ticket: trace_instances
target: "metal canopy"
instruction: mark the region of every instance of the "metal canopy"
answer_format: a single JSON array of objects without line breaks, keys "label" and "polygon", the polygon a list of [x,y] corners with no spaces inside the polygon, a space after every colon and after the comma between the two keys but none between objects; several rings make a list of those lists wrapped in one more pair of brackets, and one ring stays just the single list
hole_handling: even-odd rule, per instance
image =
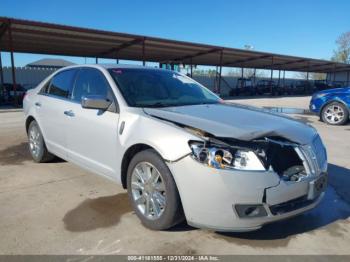
[{"label": "metal canopy", "polygon": [[253,51],[195,43],[164,39],[152,37],[83,28],[31,21],[10,18],[0,17],[0,51],[61,55],[132,60],[147,61],[175,64],[181,63],[186,64],[266,69],[308,72],[330,72],[350,70],[350,65],[323,60],[298,57]]}]

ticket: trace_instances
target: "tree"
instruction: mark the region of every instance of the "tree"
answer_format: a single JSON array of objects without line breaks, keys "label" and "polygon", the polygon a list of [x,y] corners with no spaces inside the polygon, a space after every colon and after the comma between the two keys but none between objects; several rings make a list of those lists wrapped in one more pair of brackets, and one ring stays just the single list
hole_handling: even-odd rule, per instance
[{"label": "tree", "polygon": [[216,70],[214,69],[196,69],[194,70],[193,71],[193,75],[200,76],[198,75],[203,76],[207,76],[212,77],[216,75]]},{"label": "tree", "polygon": [[[236,68],[231,70],[226,74],[229,76],[236,77],[240,77],[242,76],[242,72],[240,68]],[[254,69],[248,68],[244,68],[243,73],[243,77],[246,78],[250,78],[254,77]],[[255,70],[255,76],[258,78],[267,77],[267,75],[264,71],[260,70],[256,69],[258,70]]]},{"label": "tree", "polygon": [[[309,80],[325,80],[326,78],[326,74],[324,73],[318,73],[310,72],[309,75]],[[300,79],[307,80],[307,73],[305,72],[298,72],[294,74],[294,77]]]},{"label": "tree", "polygon": [[331,59],[333,61],[345,63],[350,64],[350,31],[349,31],[340,35],[336,41],[337,47],[337,49],[333,51],[333,55]]}]

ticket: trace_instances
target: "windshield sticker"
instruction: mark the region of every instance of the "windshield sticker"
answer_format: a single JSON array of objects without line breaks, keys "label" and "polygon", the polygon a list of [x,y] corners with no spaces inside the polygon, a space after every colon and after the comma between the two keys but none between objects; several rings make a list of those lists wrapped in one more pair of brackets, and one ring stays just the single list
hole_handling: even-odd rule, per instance
[{"label": "windshield sticker", "polygon": [[112,71],[117,74],[122,74],[123,73],[121,69],[113,69]]}]

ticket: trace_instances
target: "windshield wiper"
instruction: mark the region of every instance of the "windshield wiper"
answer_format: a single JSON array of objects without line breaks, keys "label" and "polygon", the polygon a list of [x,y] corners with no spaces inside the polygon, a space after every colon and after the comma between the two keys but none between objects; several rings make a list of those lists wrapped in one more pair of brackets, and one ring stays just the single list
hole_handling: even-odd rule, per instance
[{"label": "windshield wiper", "polygon": [[144,105],[140,105],[143,107],[155,108],[162,107],[168,107],[172,105],[161,103],[163,102],[156,102],[156,103]]},{"label": "windshield wiper", "polygon": [[177,107],[184,106],[199,105],[212,104],[216,104],[219,102],[215,101],[204,101],[202,102],[184,103],[170,104],[166,104],[161,102],[157,102],[152,104],[142,105],[139,106],[143,107],[155,108],[162,107]]}]

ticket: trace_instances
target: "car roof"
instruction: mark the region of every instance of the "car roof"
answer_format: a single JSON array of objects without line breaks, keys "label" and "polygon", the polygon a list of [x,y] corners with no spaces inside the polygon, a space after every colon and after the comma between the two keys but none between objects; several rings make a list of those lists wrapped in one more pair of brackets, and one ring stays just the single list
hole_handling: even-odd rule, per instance
[{"label": "car roof", "polygon": [[159,68],[147,66],[138,65],[122,64],[79,64],[81,65],[76,65],[68,66],[61,69],[63,69],[85,67],[99,68],[110,69],[134,69],[153,70],[162,70],[174,72],[175,71],[173,71],[166,69]]}]

